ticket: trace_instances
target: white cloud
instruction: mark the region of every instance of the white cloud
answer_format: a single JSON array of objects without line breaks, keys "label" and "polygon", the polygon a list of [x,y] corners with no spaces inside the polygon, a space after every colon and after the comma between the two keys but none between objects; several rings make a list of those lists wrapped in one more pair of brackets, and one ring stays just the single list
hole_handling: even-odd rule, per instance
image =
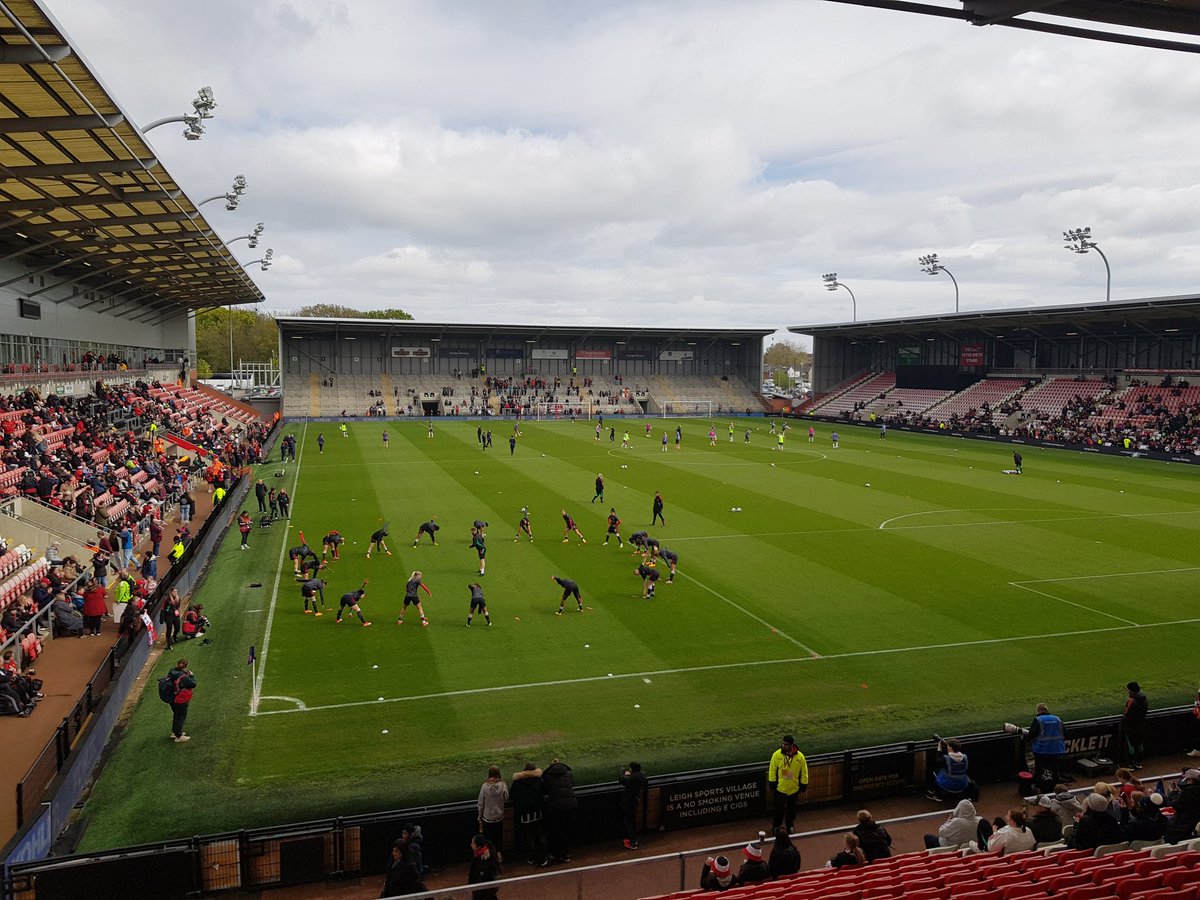
[{"label": "white cloud", "polygon": [[963,309],[1091,299],[1104,289],[1102,260],[1063,252],[1061,230],[1090,224],[1112,264],[1114,297],[1187,293],[1195,288],[1198,184],[1191,151],[1199,140],[1200,76],[1192,57],[806,0],[607,2],[348,0],[212,0],[198,7],[157,0],[124,0],[119,18],[100,0],[47,0],[55,15],[126,109],[140,122],[186,109],[196,86],[212,84],[219,106],[204,141],[185,144],[167,127],[150,135],[156,151],[193,198],[215,193],[237,171],[251,183],[240,212],[212,212],[211,221],[228,238],[262,219],[278,262],[269,273],[252,273],[277,310],[319,301],[406,308],[422,320],[767,325],[849,318],[849,296],[825,292],[819,276],[833,270],[857,293],[859,319],[952,309],[953,285],[919,273],[916,256],[935,251],[959,281]]}]

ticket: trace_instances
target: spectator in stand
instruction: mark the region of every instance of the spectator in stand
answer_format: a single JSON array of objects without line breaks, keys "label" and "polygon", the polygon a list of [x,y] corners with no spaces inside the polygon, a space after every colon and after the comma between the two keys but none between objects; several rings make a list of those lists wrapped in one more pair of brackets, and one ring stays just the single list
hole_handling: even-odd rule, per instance
[{"label": "spectator in stand", "polygon": [[570,845],[573,821],[578,805],[574,790],[574,780],[572,770],[555,757],[543,773],[542,778],[546,801],[546,823],[551,859],[563,862],[570,862]]},{"label": "spectator in stand", "polygon": [[1200,820],[1200,769],[1187,769],[1174,789],[1165,797],[1165,803],[1173,807],[1175,812],[1163,838],[1170,843],[1176,843],[1191,838]]},{"label": "spectator in stand", "polygon": [[181,496],[179,502],[180,521],[183,525],[190,521],[195,509],[195,502],[189,491],[185,491]]},{"label": "spectator in stand", "polygon": [[790,836],[785,828],[779,827],[774,830],[774,844],[769,858],[768,867],[772,878],[778,878],[799,872],[802,864],[800,853],[792,843]]},{"label": "spectator in stand", "polygon": [[107,587],[107,579],[110,563],[110,556],[101,548],[97,549],[93,555],[91,562],[94,577],[102,586]]},{"label": "spectator in stand", "polygon": [[401,838],[394,842],[383,888],[380,897],[385,898],[425,892],[427,888],[422,879],[420,871],[411,851],[409,842]]},{"label": "spectator in stand", "polygon": [[624,848],[632,850],[638,849],[636,826],[636,813],[646,786],[647,779],[641,768],[640,763],[632,761],[620,773],[619,780],[622,790],[620,805],[625,836],[623,843]]},{"label": "spectator in stand", "polygon": [[1059,820],[1063,828],[1074,824],[1082,814],[1084,810],[1083,804],[1078,798],[1071,794],[1063,784],[1059,784],[1054,787],[1056,792],[1051,799],[1051,808]]},{"label": "spectator in stand", "polygon": [[[472,858],[469,869],[468,884],[477,884],[495,882],[501,873],[501,856],[495,847],[480,833],[471,839]],[[472,900],[497,900],[499,894],[497,889],[490,888],[472,892]]]},{"label": "spectator in stand", "polygon": [[180,640],[181,612],[182,601],[177,589],[173,588],[164,602],[160,614],[160,621],[164,627],[166,649],[170,649]]},{"label": "spectator in stand", "polygon": [[85,628],[83,618],[63,594],[57,594],[51,605],[54,630],[56,634],[80,638],[84,636]]},{"label": "spectator in stand", "polygon": [[90,636],[98,636],[101,632],[102,618],[107,614],[107,593],[104,586],[94,579],[90,579],[85,586],[83,594],[84,603],[82,611],[87,632]]},{"label": "spectator in stand", "polygon": [[522,771],[513,774],[510,796],[514,806],[513,815],[518,847],[524,849],[527,863],[532,866],[543,867],[548,864],[548,854],[544,826],[545,807],[543,793],[542,770],[528,761]]},{"label": "spectator in stand", "polygon": [[977,813],[973,803],[965,798],[959,802],[949,817],[940,827],[937,835],[924,835],[924,842],[927,849],[942,847],[965,847],[971,840],[978,840],[980,835],[990,835],[992,829]]},{"label": "spectator in stand", "polygon": [[1164,838],[1168,823],[1161,813],[1160,808],[1153,800],[1157,797],[1161,803],[1162,795],[1155,794],[1148,796],[1139,792],[1134,795],[1133,805],[1128,820],[1122,828],[1123,839],[1130,841],[1157,841]]},{"label": "spectator in stand", "polygon": [[1053,807],[1054,799],[1046,795],[1039,796],[1026,821],[1027,826],[1038,844],[1054,843],[1062,840],[1063,826]]},{"label": "spectator in stand", "polygon": [[739,869],[736,877],[739,885],[748,885],[769,881],[772,877],[770,870],[764,861],[761,841],[765,838],[765,832],[759,832],[759,840],[749,842],[743,850],[744,861]]},{"label": "spectator in stand", "polygon": [[1036,835],[1027,827],[1024,809],[1014,809],[1009,810],[1002,827],[997,828],[988,839],[986,849],[988,853],[997,852],[1002,856],[1034,849],[1037,843]]},{"label": "spectator in stand", "polygon": [[848,866],[861,866],[866,864],[868,860],[859,845],[858,840],[853,833],[844,835],[844,848],[836,854],[828,863],[827,867],[836,869]]},{"label": "spectator in stand", "polygon": [[492,845],[498,849],[502,849],[505,806],[509,797],[508,789],[503,780],[499,766],[489,766],[487,777],[480,790],[477,802],[478,824],[479,832],[485,836]]},{"label": "spectator in stand", "polygon": [[1102,845],[1122,842],[1122,835],[1118,822],[1109,814],[1110,800],[1101,794],[1091,793],[1085,800],[1083,813],[1075,826],[1075,831],[1067,843],[1072,849],[1093,850]]},{"label": "spectator in stand", "polygon": [[852,832],[858,840],[860,847],[869,861],[890,857],[891,853],[892,838],[884,826],[875,822],[869,810],[859,810],[857,814],[857,823]]},{"label": "spectator in stand", "polygon": [[156,556],[151,552],[147,552],[144,556],[140,569],[141,577],[148,581],[157,581],[158,570]]},{"label": "spectator in stand", "polygon": [[727,857],[721,856],[706,858],[700,880],[700,889],[706,891],[722,892],[737,886],[737,880],[731,869],[730,863]]}]

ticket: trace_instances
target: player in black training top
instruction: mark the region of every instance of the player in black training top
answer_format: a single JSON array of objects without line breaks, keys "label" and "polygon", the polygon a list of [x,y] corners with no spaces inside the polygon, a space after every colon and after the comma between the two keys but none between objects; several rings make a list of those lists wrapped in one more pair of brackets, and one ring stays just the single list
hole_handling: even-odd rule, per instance
[{"label": "player in black training top", "polygon": [[431,597],[431,590],[422,582],[423,574],[418,570],[412,572],[409,580],[406,584],[402,611],[397,620],[398,625],[403,624],[406,611],[410,605],[415,606],[420,617],[422,626],[428,626],[428,621],[425,615],[419,596],[419,590],[424,590],[427,595]]},{"label": "player in black training top", "polygon": [[431,542],[434,546],[438,545],[436,538],[436,533],[440,528],[436,521],[437,516],[432,516],[430,520],[421,524],[419,527],[413,542],[413,546],[417,548],[421,535],[428,534]]},{"label": "player in black training top", "polygon": [[637,555],[643,552],[648,538],[648,532],[644,531],[638,531],[631,534],[630,540],[631,544],[634,548],[633,555]]},{"label": "player in black training top", "polygon": [[480,565],[479,574],[481,576],[485,575],[486,561],[486,556],[485,535],[481,528],[477,527],[472,527],[471,534],[470,548],[477,551]]},{"label": "player in black training top", "polygon": [[579,612],[583,613],[583,604],[580,589],[577,583],[572,580],[552,575],[552,579],[563,588],[563,592],[560,602],[560,606],[556,614],[562,615],[567,598],[573,596],[576,600]]},{"label": "player in black training top", "polygon": [[678,554],[671,550],[666,548],[659,549],[659,556],[668,563],[669,573],[666,583],[673,583],[676,572],[678,560]]},{"label": "player in black training top", "polygon": [[474,613],[477,609],[484,617],[488,626],[490,626],[491,622],[485,599],[483,593],[483,589],[479,583],[472,583],[467,586],[471,593],[470,605],[467,617],[467,627],[471,626]]},{"label": "player in black training top", "polygon": [[616,536],[619,543],[619,547],[623,548],[623,540],[619,530],[621,521],[614,508],[610,508],[610,512],[607,518],[607,530],[605,539],[603,543],[607,545],[611,536]]},{"label": "player in black training top", "polygon": [[528,507],[523,507],[521,511],[522,517],[518,525],[518,530],[514,538],[514,542],[519,541],[520,535],[523,532],[528,535],[530,542],[533,542],[533,538]]},{"label": "player in black training top", "polygon": [[652,521],[652,525],[656,524],[660,519],[663,526],[667,525],[663,514],[664,506],[664,502],[660,492],[656,491],[653,502],[652,509],[653,514]]},{"label": "player in black training top", "polygon": [[366,621],[362,611],[359,605],[360,600],[365,596],[366,588],[369,580],[364,579],[363,584],[358,590],[342,595],[340,602],[339,609],[336,616],[336,622],[341,624],[343,612],[347,609],[356,614],[363,626],[370,626],[372,622]]},{"label": "player in black training top", "polygon": [[327,554],[334,560],[340,560],[340,546],[344,543],[345,539],[337,530],[331,530],[322,539],[322,560],[325,560]]},{"label": "player in black training top", "polygon": [[366,555],[368,559],[371,557],[372,550],[378,549],[383,551],[389,556],[393,555],[386,545],[385,539],[388,535],[388,523],[385,523],[381,528],[372,533]]},{"label": "player in black training top", "polygon": [[304,614],[314,614],[319,617],[323,614],[317,604],[317,598],[320,597],[320,606],[325,607],[325,601],[323,589],[327,584],[327,580],[314,578],[304,582],[301,586],[301,592],[304,603]]},{"label": "player in black training top", "polygon": [[321,564],[315,552],[306,543],[302,544],[289,550],[288,554],[294,565],[294,574],[300,578],[306,578],[309,568],[316,572]]},{"label": "player in black training top", "polygon": [[660,576],[658,570],[652,562],[643,563],[638,566],[635,572],[643,581],[643,591],[642,598],[646,599],[655,597],[655,584]]},{"label": "player in black training top", "polygon": [[597,499],[602,503],[604,500],[604,489],[605,483],[602,473],[597,473],[595,480],[595,493],[591,502],[595,503]]},{"label": "player in black training top", "polygon": [[574,518],[564,509],[560,510],[564,523],[564,536],[562,542],[566,544],[569,540],[569,534],[573,532],[580,537],[582,543],[586,544],[587,542],[578,528]]}]

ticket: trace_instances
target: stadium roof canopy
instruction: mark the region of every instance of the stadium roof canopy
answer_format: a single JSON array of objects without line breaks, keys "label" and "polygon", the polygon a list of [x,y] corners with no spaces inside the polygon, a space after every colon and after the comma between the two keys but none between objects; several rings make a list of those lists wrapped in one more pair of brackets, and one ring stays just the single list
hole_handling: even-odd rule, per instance
[{"label": "stadium roof canopy", "polygon": [[[956,19],[975,25],[996,25],[1109,42],[1188,52],[1200,52],[1200,43],[1175,40],[1162,35],[1185,35],[1200,36],[1200,0],[961,0],[961,7],[952,1],[947,5],[901,0],[833,0],[844,3]],[[1136,29],[1147,34],[1131,33],[1128,29]]]},{"label": "stadium roof canopy", "polygon": [[111,95],[59,27],[36,0],[6,0],[0,4],[0,258],[29,268],[28,275],[41,276],[28,290],[31,297],[51,295],[62,303],[61,286],[70,285],[75,291],[66,301],[80,307],[118,298],[116,305],[165,318],[193,309],[261,301],[264,296],[146,144],[141,131]]},{"label": "stadium roof canopy", "polygon": [[280,328],[290,336],[325,335],[333,331],[386,332],[407,337],[431,339],[459,338],[472,340],[498,338],[578,340],[590,339],[679,341],[718,340],[760,340],[775,331],[771,328],[685,328],[625,326],[585,326],[427,323],[410,320],[390,319],[283,316],[275,318]]},{"label": "stadium roof canopy", "polygon": [[1108,338],[1148,334],[1158,337],[1166,334],[1200,332],[1200,294],[1094,303],[1031,308],[1027,307],[905,317],[881,320],[789,326],[790,332],[826,338],[868,341],[881,341],[912,338],[946,337],[959,339],[1015,337],[1020,334],[1054,339],[1081,336]]}]

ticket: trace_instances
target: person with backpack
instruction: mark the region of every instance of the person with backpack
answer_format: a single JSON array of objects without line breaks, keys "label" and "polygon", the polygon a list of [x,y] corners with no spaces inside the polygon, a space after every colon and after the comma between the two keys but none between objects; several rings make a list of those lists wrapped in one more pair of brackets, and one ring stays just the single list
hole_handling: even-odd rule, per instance
[{"label": "person with backpack", "polygon": [[188,712],[188,707],[197,683],[194,675],[189,668],[189,660],[181,657],[173,669],[159,682],[160,698],[171,705],[173,713],[171,739],[177,743],[185,742],[191,739],[183,730]]}]

